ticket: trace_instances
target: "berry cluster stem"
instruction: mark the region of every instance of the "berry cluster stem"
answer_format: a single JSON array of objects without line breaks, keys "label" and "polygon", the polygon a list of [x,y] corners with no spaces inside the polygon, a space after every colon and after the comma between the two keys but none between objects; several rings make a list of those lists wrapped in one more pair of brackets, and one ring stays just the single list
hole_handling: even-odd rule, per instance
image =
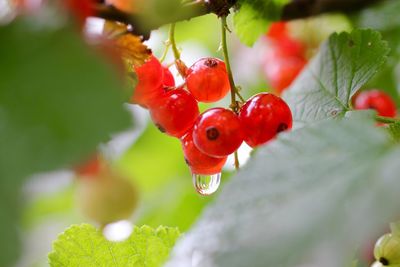
[{"label": "berry cluster stem", "polygon": [[[221,20],[222,45],[223,53],[228,75],[230,85],[231,99],[231,110],[238,114],[239,106],[236,98],[237,93],[243,102],[243,100],[239,93],[238,94],[237,88],[235,84],[231,67],[228,50],[226,34],[227,28],[227,16],[223,16],[222,15]],[[234,154],[235,162],[235,166],[236,170],[238,170],[240,166],[239,160],[238,158],[238,154],[237,150]]]},{"label": "berry cluster stem", "polygon": [[175,39],[175,28],[176,24],[174,23],[173,22],[170,26],[169,35],[169,41],[172,47],[172,49],[174,56],[175,60],[180,60],[180,53],[177,47]]},{"label": "berry cluster stem", "polygon": [[177,47],[175,37],[175,23],[172,23],[170,26],[169,37],[169,44],[171,45],[173,53],[175,60],[175,65],[179,73],[183,78],[186,77],[186,73],[187,69],[186,65],[184,64],[180,57],[181,55],[179,50]]}]

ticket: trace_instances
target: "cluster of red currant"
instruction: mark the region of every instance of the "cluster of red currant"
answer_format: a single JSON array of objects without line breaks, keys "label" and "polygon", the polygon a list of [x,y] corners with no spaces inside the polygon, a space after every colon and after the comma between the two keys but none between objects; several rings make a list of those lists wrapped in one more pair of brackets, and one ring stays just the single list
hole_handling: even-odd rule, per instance
[{"label": "cluster of red currant", "polygon": [[156,57],[152,56],[144,65],[135,68],[138,78],[138,82],[131,101],[149,109],[153,122],[163,132],[173,137],[180,138],[185,159],[193,174],[206,175],[213,175],[219,173],[227,160],[227,156],[235,152],[244,141],[253,148],[265,143],[274,138],[278,133],[292,128],[292,116],[290,108],[280,97],[267,93],[261,93],[252,97],[235,112],[224,108],[212,108],[200,114],[198,106],[198,102],[212,103],[221,99],[230,91],[230,84],[225,63],[217,58],[202,58],[185,71],[185,81],[184,85],[176,87],[173,77],[167,68],[163,67]]},{"label": "cluster of red currant", "polygon": [[392,118],[396,117],[397,110],[396,105],[393,99],[389,95],[384,92],[380,90],[374,89],[375,90],[364,91],[360,93],[356,94],[353,100],[353,105],[355,109],[359,110],[372,109],[376,110],[377,114],[380,116],[388,117]]},{"label": "cluster of red currant", "polygon": [[265,58],[264,71],[265,75],[271,86],[275,89],[277,93],[280,93],[289,87],[307,63],[305,45],[300,41],[290,36],[287,23],[285,22],[278,22],[272,24],[267,34],[268,45]]}]

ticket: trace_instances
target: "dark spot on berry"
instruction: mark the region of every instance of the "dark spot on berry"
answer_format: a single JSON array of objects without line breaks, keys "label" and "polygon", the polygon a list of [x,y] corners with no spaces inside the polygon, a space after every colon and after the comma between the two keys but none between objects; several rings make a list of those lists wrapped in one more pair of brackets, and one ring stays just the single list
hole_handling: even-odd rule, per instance
[{"label": "dark spot on berry", "polygon": [[383,264],[381,265],[388,266],[389,264],[389,262],[386,258],[382,257],[379,259],[380,264],[381,263]]},{"label": "dark spot on berry", "polygon": [[212,68],[217,66],[218,64],[218,62],[214,59],[210,58],[208,59],[203,63],[206,65],[206,66]]},{"label": "dark spot on berry", "polygon": [[161,125],[157,123],[156,125],[155,123],[156,127],[161,131],[159,132],[165,133],[166,132],[165,128]]},{"label": "dark spot on berry", "polygon": [[351,47],[353,47],[355,44],[353,40],[349,40],[348,42],[348,46]]},{"label": "dark spot on berry", "polygon": [[213,141],[217,139],[218,139],[219,135],[220,135],[218,129],[214,127],[209,127],[206,131],[207,139]]},{"label": "dark spot on berry", "polygon": [[187,165],[190,166],[191,166],[190,162],[189,161],[185,156],[184,159]]},{"label": "dark spot on berry", "polygon": [[370,109],[375,109],[377,108],[373,105],[371,104],[367,107]]},{"label": "dark spot on berry", "polygon": [[281,123],[277,128],[277,133],[283,132],[284,131],[288,129],[288,125],[284,123]]}]

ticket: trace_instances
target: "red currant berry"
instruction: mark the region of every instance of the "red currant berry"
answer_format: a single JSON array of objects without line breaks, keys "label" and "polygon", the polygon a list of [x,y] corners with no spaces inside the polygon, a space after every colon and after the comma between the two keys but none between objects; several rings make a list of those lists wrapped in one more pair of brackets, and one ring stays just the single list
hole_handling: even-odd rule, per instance
[{"label": "red currant berry", "polygon": [[194,123],[199,115],[199,110],[197,102],[190,93],[182,89],[176,89],[165,92],[167,93],[154,101],[150,107],[150,113],[153,121],[160,131],[172,136],[179,138],[185,134],[188,130],[192,128]]},{"label": "red currant berry", "polygon": [[147,107],[153,100],[163,94],[163,90],[162,86],[163,80],[163,68],[158,59],[152,56],[142,66],[134,68],[138,78],[138,83],[135,89],[132,97],[131,102],[137,104]]},{"label": "red currant berry", "polygon": [[217,157],[225,157],[236,151],[242,143],[244,138],[240,122],[238,116],[232,111],[222,108],[214,108],[208,110],[199,116],[194,126],[193,133],[193,137],[196,147],[202,152],[210,156]]},{"label": "red currant berry", "polygon": [[211,157],[201,152],[195,145],[193,139],[192,132],[190,131],[181,139],[182,147],[186,163],[190,168],[192,173],[194,174],[207,175],[211,175],[216,174],[221,172],[222,168],[226,162],[227,157],[219,158]]},{"label": "red currant berry", "polygon": [[208,103],[214,102],[219,100],[226,96],[226,95],[230,90],[230,86],[228,77],[226,67],[224,62],[216,58],[203,58],[198,61],[188,69],[187,73],[186,82],[188,89],[198,101]]},{"label": "red currant berry", "polygon": [[87,17],[94,15],[94,11],[92,8],[94,0],[68,0],[65,2],[66,6],[70,11],[77,19],[80,24],[83,25]]},{"label": "red currant berry", "polygon": [[271,86],[279,93],[280,93],[290,86],[297,77],[307,63],[307,62],[304,58],[296,56],[281,56],[276,54],[267,55],[266,62],[264,69],[265,74]]},{"label": "red currant berry", "polygon": [[287,26],[287,22],[280,21],[278,22],[272,23],[267,33],[267,36],[272,39],[278,40],[284,37],[288,36]]},{"label": "red currant berry", "polygon": [[396,104],[390,96],[384,92],[379,90],[371,90],[369,91],[365,91],[360,93],[355,97],[354,104],[355,109],[361,110],[364,109],[375,109],[380,116],[391,117],[396,117]]},{"label": "red currant berry", "polygon": [[175,85],[175,81],[174,77],[170,71],[167,67],[163,67],[163,85],[167,87],[174,87]]},{"label": "red currant berry", "polygon": [[289,106],[280,98],[272,94],[266,93],[261,93],[252,97],[244,104],[240,110],[239,117],[245,135],[244,139],[247,144],[253,148],[263,144],[272,139],[279,133],[292,127],[292,115]]},{"label": "red currant berry", "polygon": [[100,172],[101,168],[101,163],[100,159],[98,155],[95,155],[87,161],[75,167],[74,169],[77,175],[82,176],[94,176],[98,174]]},{"label": "red currant berry", "polygon": [[305,46],[300,42],[290,37],[286,37],[281,39],[275,43],[274,44],[273,53],[280,57],[296,57],[303,58],[304,60],[305,50]]}]

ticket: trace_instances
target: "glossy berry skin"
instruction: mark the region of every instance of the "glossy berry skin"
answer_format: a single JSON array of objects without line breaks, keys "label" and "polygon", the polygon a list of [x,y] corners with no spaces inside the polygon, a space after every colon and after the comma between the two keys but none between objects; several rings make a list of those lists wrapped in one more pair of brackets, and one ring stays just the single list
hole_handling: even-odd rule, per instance
[{"label": "glossy berry skin", "polygon": [[239,118],[245,135],[244,140],[250,146],[254,148],[267,142],[275,137],[278,133],[292,128],[292,114],[288,105],[280,98],[272,94],[266,93],[260,93],[249,99],[241,108],[239,114]]},{"label": "glossy berry skin", "polygon": [[172,136],[179,138],[183,136],[188,130],[192,128],[194,123],[199,115],[199,110],[197,102],[190,93],[180,88],[168,91],[162,96],[155,100],[150,107],[150,114],[154,123],[160,130],[160,131]]},{"label": "glossy berry skin", "polygon": [[174,87],[175,85],[175,80],[172,74],[168,68],[163,66],[163,86],[168,87]]},{"label": "glossy berry skin", "polygon": [[146,107],[155,99],[164,93],[163,86],[162,87],[163,79],[163,68],[158,59],[153,56],[151,56],[142,66],[134,68],[138,78],[138,82],[135,89],[132,97],[131,102]]},{"label": "glossy berry skin", "polygon": [[200,102],[210,103],[215,102],[223,98],[230,90],[230,86],[227,72],[226,67],[224,62],[216,58],[203,58],[196,62],[188,69],[187,73],[186,82],[188,90],[192,93],[196,100]]},{"label": "glossy berry skin", "polygon": [[212,108],[201,114],[194,125],[193,134],[194,143],[201,152],[213,157],[225,157],[233,153],[239,148],[243,141],[244,136],[238,116],[233,112],[227,109],[221,108]]},{"label": "glossy berry skin", "polygon": [[193,174],[208,175],[212,175],[220,173],[225,163],[226,163],[227,157],[218,158],[209,156],[201,152],[195,145],[193,139],[192,133],[190,130],[181,140],[183,152],[184,154],[185,160],[190,169]]},{"label": "glossy berry skin", "polygon": [[369,91],[365,91],[360,93],[355,97],[354,104],[355,109],[361,110],[366,109],[375,109],[380,116],[391,117],[396,117],[396,105],[393,100],[389,95],[382,91],[378,90],[371,90]]}]

